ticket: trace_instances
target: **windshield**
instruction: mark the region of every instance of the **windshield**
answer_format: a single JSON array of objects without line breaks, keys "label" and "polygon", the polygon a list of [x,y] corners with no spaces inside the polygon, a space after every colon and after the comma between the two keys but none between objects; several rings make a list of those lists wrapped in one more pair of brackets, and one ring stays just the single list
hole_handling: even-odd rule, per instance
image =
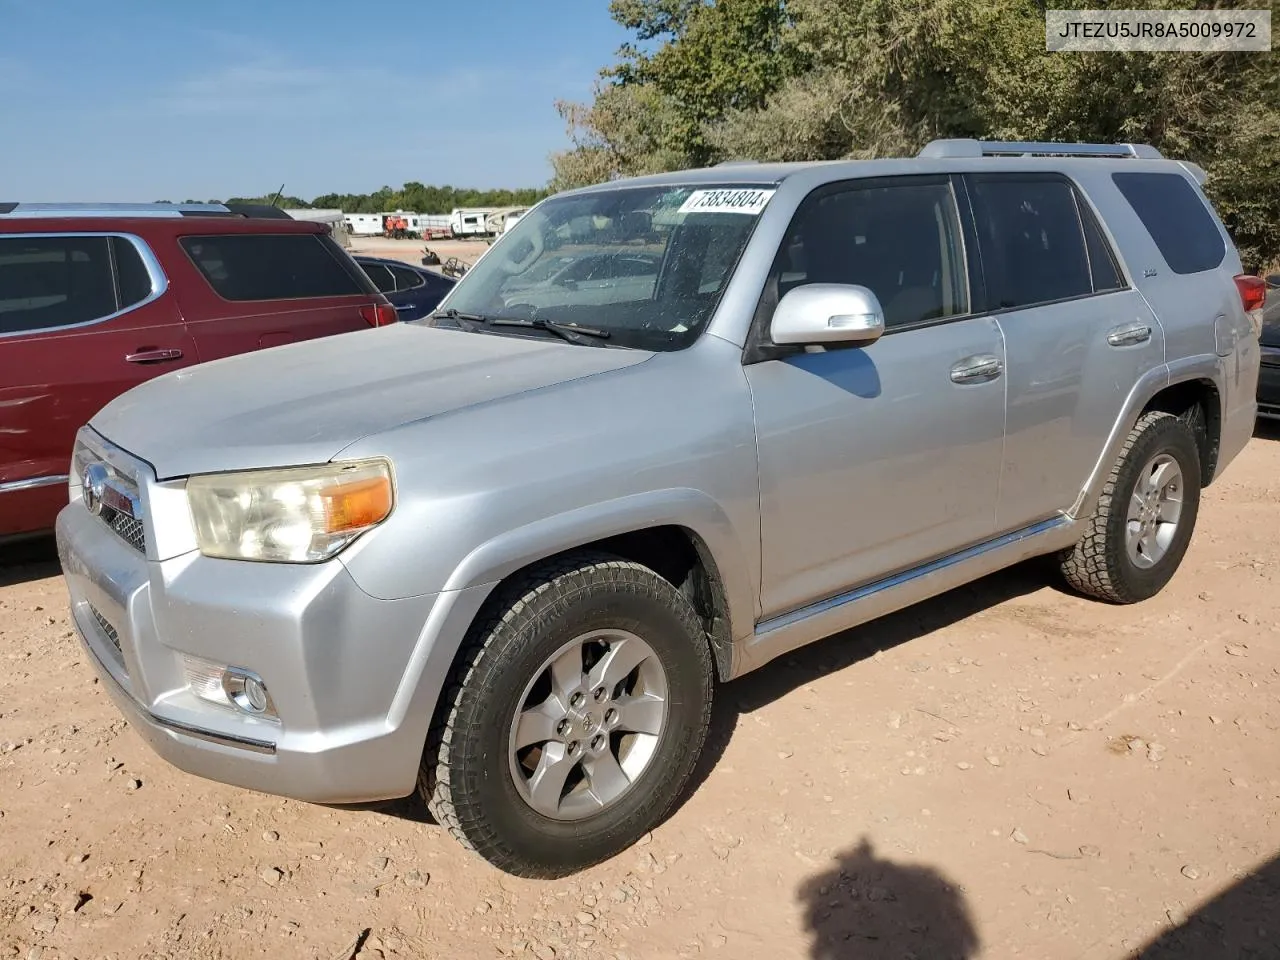
[{"label": "windshield", "polygon": [[[485,322],[485,331],[528,334],[547,323],[593,328],[608,334],[595,343],[655,350],[677,350],[692,344],[706,325],[759,216],[774,191],[771,187],[731,186],[621,188],[549,199],[523,214],[459,282],[432,323],[447,325],[453,312]],[[505,326],[488,326],[494,320],[536,321],[539,325]]]}]

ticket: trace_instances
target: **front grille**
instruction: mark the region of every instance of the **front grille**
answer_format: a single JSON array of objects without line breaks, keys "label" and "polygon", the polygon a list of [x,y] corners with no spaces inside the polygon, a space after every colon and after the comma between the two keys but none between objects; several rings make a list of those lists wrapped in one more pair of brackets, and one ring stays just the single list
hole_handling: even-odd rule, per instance
[{"label": "front grille", "polygon": [[104,510],[103,516],[110,528],[120,537],[140,552],[146,553],[146,534],[143,522],[118,511],[112,511]]},{"label": "front grille", "polygon": [[90,603],[88,609],[102,635],[110,642],[116,653],[119,662],[123,667],[123,653],[118,633],[109,621]]}]

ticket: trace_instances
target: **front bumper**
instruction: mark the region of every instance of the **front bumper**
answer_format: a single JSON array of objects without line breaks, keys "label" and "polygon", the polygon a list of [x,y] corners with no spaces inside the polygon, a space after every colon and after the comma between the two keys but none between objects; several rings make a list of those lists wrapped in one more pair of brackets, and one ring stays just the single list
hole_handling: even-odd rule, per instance
[{"label": "front bumper", "polygon": [[[404,796],[413,790],[427,729],[453,644],[439,642],[478,600],[465,591],[397,600],[376,600],[360,590],[342,564],[281,565],[215,560],[191,551],[162,561],[146,557],[75,500],[57,516],[57,540],[75,625],[105,688],[132,725],[161,757],[188,773],[259,791],[322,803],[362,802]],[[270,720],[202,699],[193,692],[183,669],[183,654],[251,670],[266,682],[280,719]]]}]

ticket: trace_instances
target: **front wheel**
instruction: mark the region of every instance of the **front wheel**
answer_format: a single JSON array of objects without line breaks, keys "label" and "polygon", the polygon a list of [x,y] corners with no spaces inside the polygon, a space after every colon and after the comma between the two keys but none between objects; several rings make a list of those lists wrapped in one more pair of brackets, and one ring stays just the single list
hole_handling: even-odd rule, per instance
[{"label": "front wheel", "polygon": [[1160,591],[1176,572],[1189,545],[1198,514],[1201,486],[1200,460],[1195,431],[1186,421],[1165,412],[1151,412],[1138,419],[1106,484],[1094,514],[1081,540],[1061,557],[1061,569],[1068,583],[1080,592],[1115,603],[1131,603],[1147,599]]},{"label": "front wheel", "polygon": [[567,875],[622,851],[659,822],[684,790],[706,737],[714,688],[710,648],[694,609],[674,586],[643,565],[594,553],[536,568],[504,589],[468,637],[423,759],[419,787],[433,815],[459,840],[508,873],[543,878]]}]

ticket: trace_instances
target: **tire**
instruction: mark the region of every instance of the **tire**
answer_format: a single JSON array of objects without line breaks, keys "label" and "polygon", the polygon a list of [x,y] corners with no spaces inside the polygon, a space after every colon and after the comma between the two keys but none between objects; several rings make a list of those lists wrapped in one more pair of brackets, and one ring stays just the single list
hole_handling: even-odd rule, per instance
[{"label": "tire", "polygon": [[[1060,555],[1061,571],[1068,583],[1079,592],[1113,603],[1126,604],[1148,599],[1160,591],[1176,572],[1188,547],[1198,514],[1201,488],[1200,458],[1194,424],[1164,412],[1150,412],[1141,417],[1130,433],[1106,483],[1087,530],[1074,547]],[[1157,491],[1157,504],[1162,493],[1181,498],[1175,525],[1166,535],[1163,519],[1154,526],[1160,531],[1147,541],[1146,553],[1141,546],[1135,556],[1129,537],[1132,524],[1140,525],[1152,516],[1137,510],[1138,519],[1131,522],[1131,513],[1138,506],[1135,498],[1148,493],[1148,476],[1156,465],[1174,463],[1181,478]],[[1168,518],[1172,508],[1160,507],[1159,518]],[[1173,476],[1170,471],[1157,478],[1158,482]]]},{"label": "tire", "polygon": [[[500,589],[473,626],[455,664],[428,740],[419,776],[419,790],[435,819],[462,843],[508,874],[533,878],[562,877],[618,854],[661,821],[684,791],[707,736],[714,684],[710,645],[692,605],[675,587],[641,564],[593,552],[535,567]],[[571,667],[555,674],[546,664],[576,664],[614,684],[605,661],[619,671],[644,650],[650,652],[598,701],[604,683],[573,687]],[[537,736],[530,738],[517,718],[544,711],[552,716]],[[529,772],[571,769],[561,788],[549,773],[534,788]],[[628,732],[620,717],[642,717],[651,733]],[[631,767],[622,781],[605,773]],[[513,745],[532,738],[539,743],[513,751]],[[654,706],[655,690],[664,694],[665,706]],[[617,796],[608,793],[631,779]],[[645,713],[633,712],[642,699]],[[586,703],[571,705],[579,693]]]}]

